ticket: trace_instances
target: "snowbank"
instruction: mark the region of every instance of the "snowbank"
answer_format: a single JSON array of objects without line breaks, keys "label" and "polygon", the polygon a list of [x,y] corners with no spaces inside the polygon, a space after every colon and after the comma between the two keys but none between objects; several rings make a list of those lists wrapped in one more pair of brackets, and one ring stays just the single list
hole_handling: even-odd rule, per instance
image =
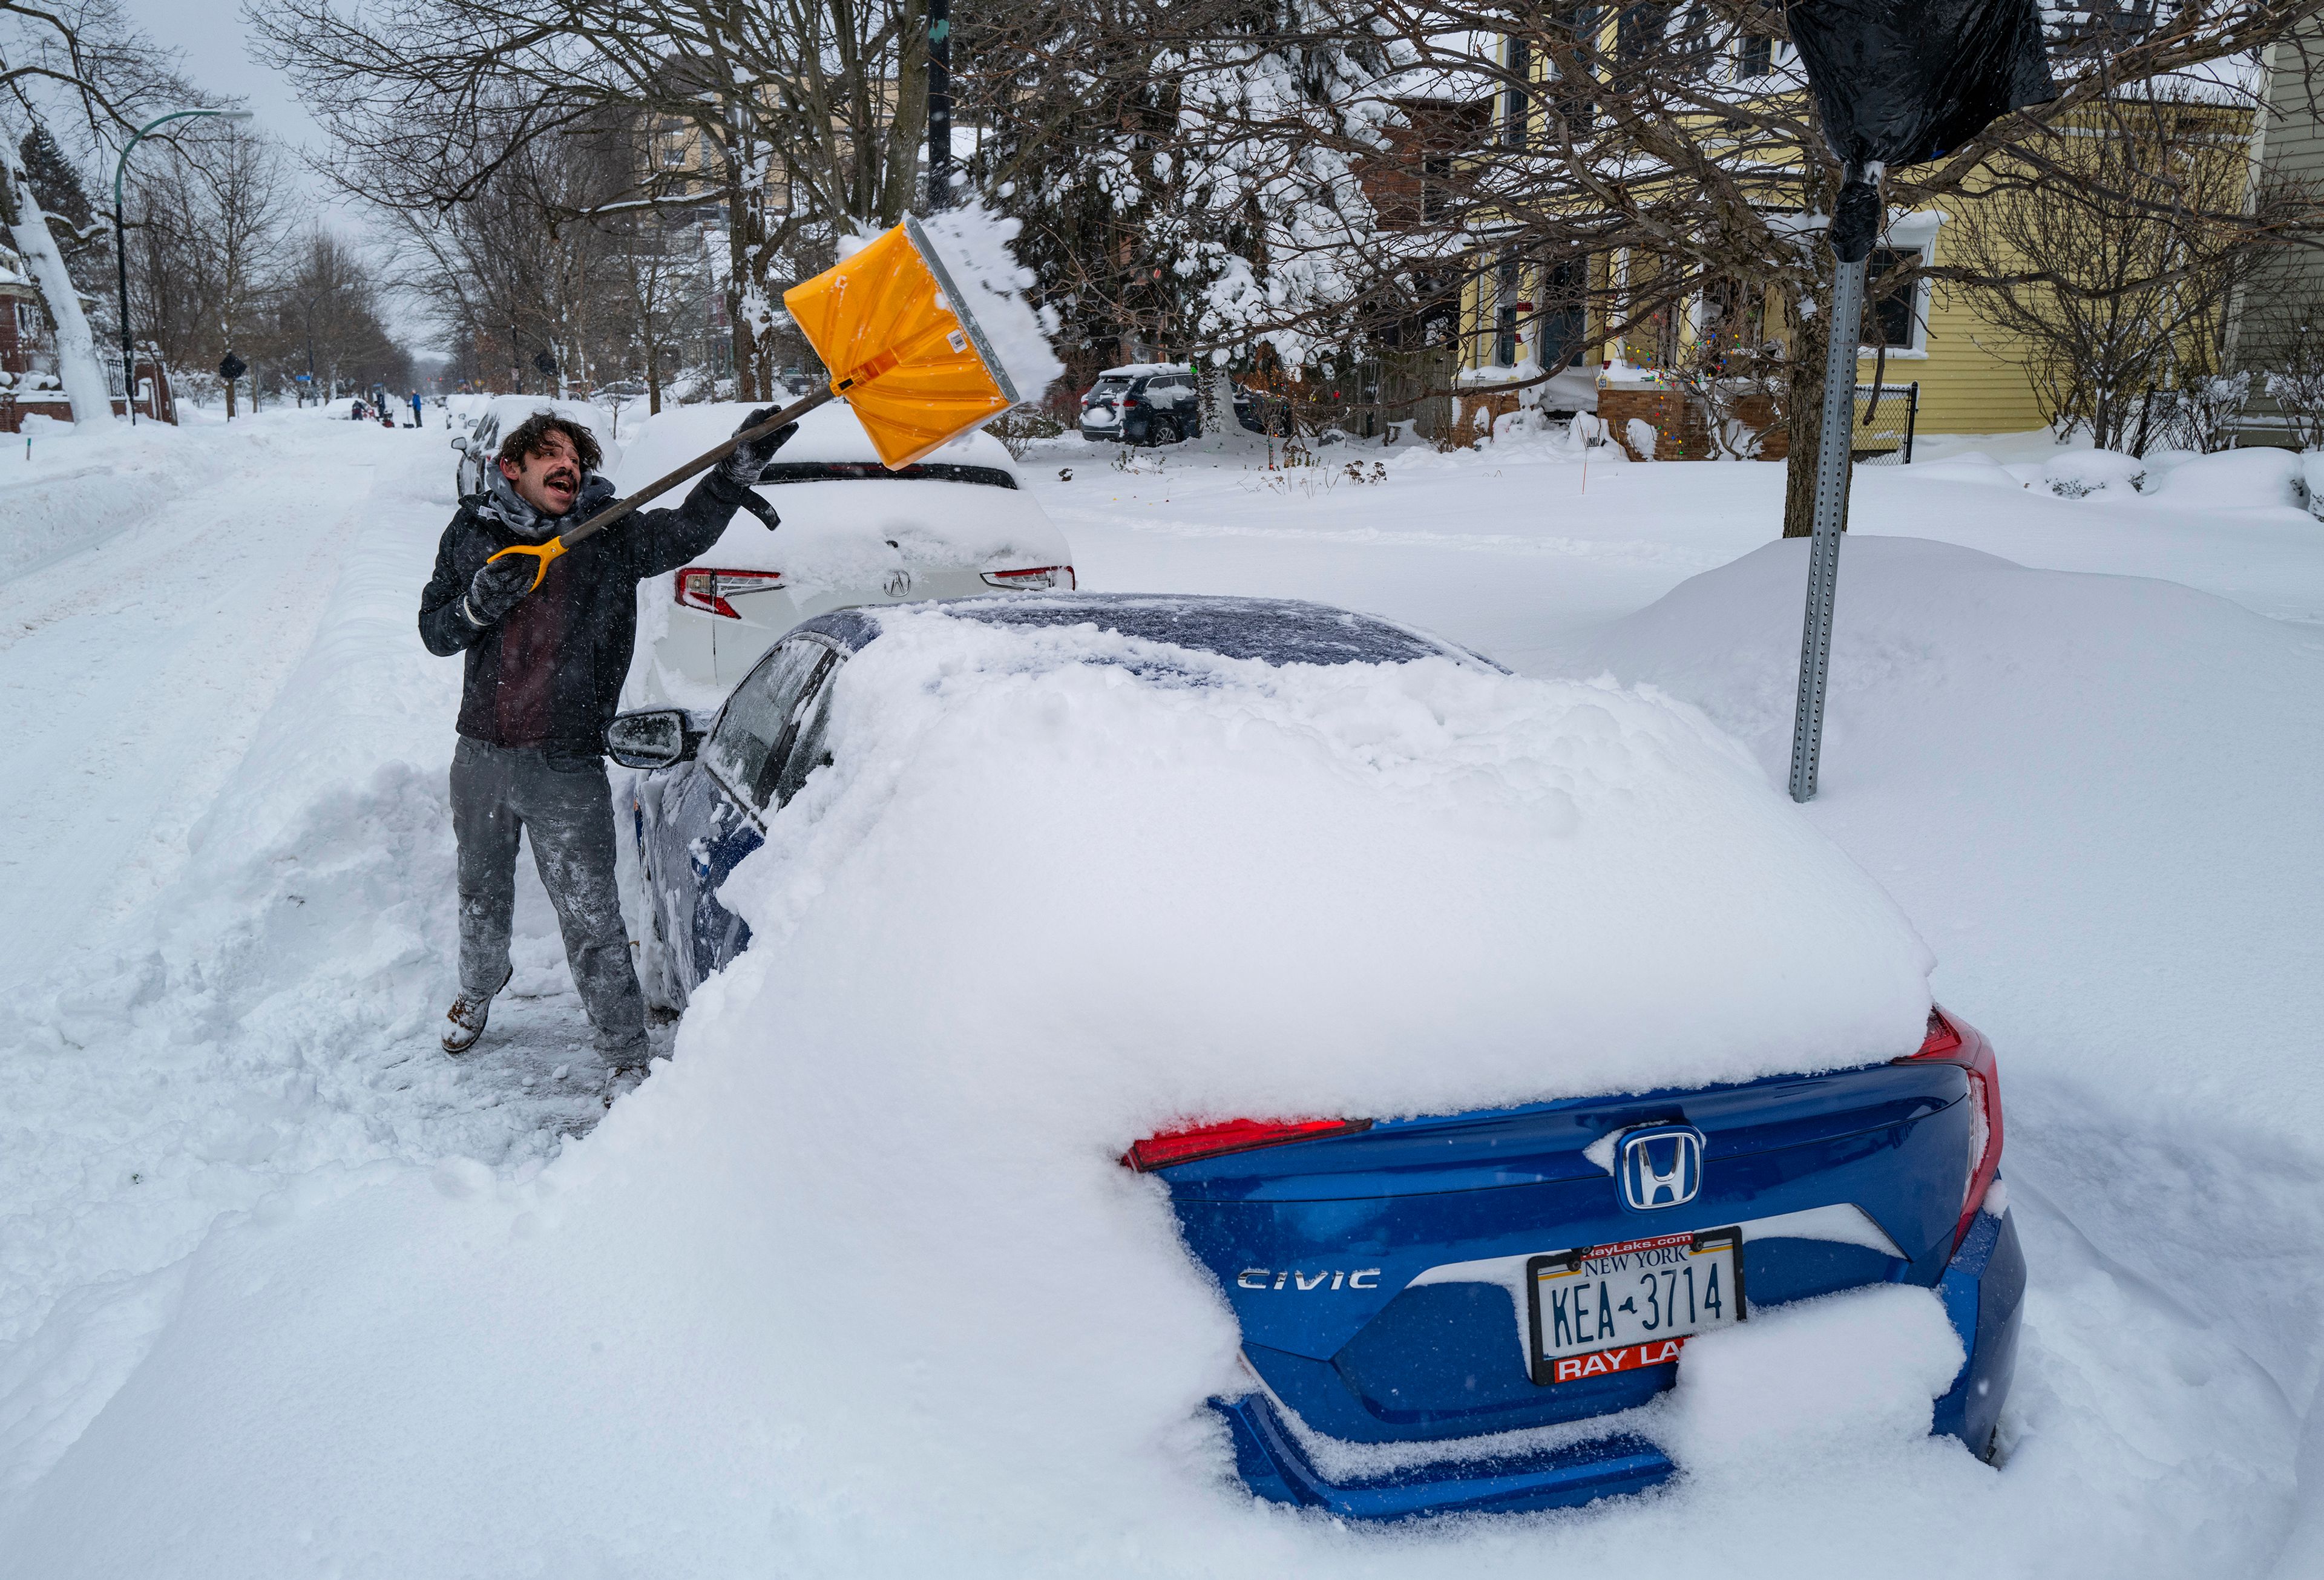
[{"label": "snowbank", "polygon": [[474,1164],[318,1179],[211,1236],[141,1365],[0,1539],[43,1575],[125,1573],[171,1562],[222,1575],[331,1564],[348,1575],[606,1567],[626,1573],[1264,1574],[1333,1561],[1473,1571],[1478,1551],[1453,1534],[1418,1554],[1258,1509],[1229,1484],[1226,1446],[1200,1401],[1240,1382],[1231,1318],[1177,1244],[1157,1186],[1117,1166],[1122,1144],[1172,1117],[1231,1113],[1396,1112],[1824,1066],[1913,1046],[1926,1007],[1926,954],[1888,901],[1688,710],[1600,684],[1517,680],[1451,663],[1279,672],[1069,629],[1011,634],[914,611],[844,671],[832,727],[835,756],[724,891],[754,924],[754,948],[696,997],[673,1062],[535,1179],[499,1180]]},{"label": "snowbank", "polygon": [[2146,466],[2135,457],[2108,451],[2092,449],[2065,451],[2042,465],[2039,478],[2050,492],[2062,498],[2082,498],[2107,491],[2126,494],[2137,491],[2146,477]]},{"label": "snowbank", "polygon": [[[1937,990],[1995,1039],[2010,1117],[2010,1192],[2055,1227],[2029,1239],[2028,1345],[2007,1425],[2016,1483],[2146,1535],[2133,1571],[2163,1573],[2172,1530],[2209,1530],[2176,1562],[2221,1575],[2267,1574],[2292,1497],[2292,1447],[2306,1420],[2301,1495],[2312,1511],[2324,1436],[2324,1279],[2310,1257],[2324,1175],[2324,1083],[2316,1079],[2313,1028],[2324,1016],[2313,940],[2324,934],[2324,844],[2309,803],[2324,759],[2323,664],[2309,622],[2264,619],[2225,600],[2163,581],[2032,570],[1964,547],[1852,534],[1841,558],[1831,701],[1814,820],[1867,859],[1933,932],[1946,959]],[[1806,544],[1779,542],[1690,582],[1585,646],[1579,661],[1670,689],[1744,739],[1772,776],[1788,754]],[[2162,498],[2120,512],[2126,522],[2159,510],[2190,473],[2273,475],[2293,457],[2246,451],[2186,461]],[[2209,1511],[2225,1500],[2249,1512],[2230,1532]],[[2170,1445],[2163,1464],[2134,1444]],[[2103,1567],[2086,1554],[2068,1572]]]},{"label": "snowbank", "polygon": [[244,422],[221,431],[216,438],[152,422],[75,425],[40,419],[29,445],[24,436],[0,436],[0,582],[6,582],[53,559],[78,551],[152,513],[178,496],[235,468],[255,469],[278,462],[271,423]]}]

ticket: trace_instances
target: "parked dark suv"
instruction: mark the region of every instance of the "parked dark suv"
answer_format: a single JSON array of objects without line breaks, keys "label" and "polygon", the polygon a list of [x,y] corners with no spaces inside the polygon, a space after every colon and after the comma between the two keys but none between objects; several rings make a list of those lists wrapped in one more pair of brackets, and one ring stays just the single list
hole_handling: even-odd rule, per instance
[{"label": "parked dark suv", "polygon": [[1200,436],[1199,393],[1194,375],[1183,364],[1145,363],[1104,370],[1081,401],[1080,427],[1084,437],[1093,442],[1145,445],[1174,444]]}]

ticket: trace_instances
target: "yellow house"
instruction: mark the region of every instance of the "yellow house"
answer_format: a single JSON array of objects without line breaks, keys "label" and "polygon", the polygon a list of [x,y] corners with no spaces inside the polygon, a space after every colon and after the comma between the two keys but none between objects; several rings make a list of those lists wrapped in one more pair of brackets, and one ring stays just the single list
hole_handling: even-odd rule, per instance
[{"label": "yellow house", "polygon": [[[1472,221],[1460,304],[1458,382],[1477,411],[1506,411],[1518,397],[1494,391],[1553,374],[1534,399],[1550,409],[1575,406],[1591,391],[1659,390],[1708,322],[1736,314],[1738,304],[1706,302],[1701,291],[1679,308],[1611,340],[1609,305],[1630,297],[1629,258],[1618,253],[1591,257],[1586,281],[1576,265],[1546,270],[1513,246],[1516,231],[1488,211]],[[2015,336],[1981,316],[1967,291],[1924,276],[1868,304],[1866,324],[1867,344],[1858,363],[1860,422],[1877,374],[1884,393],[1877,414],[1880,437],[1858,436],[1859,457],[1900,450],[1905,412],[1918,436],[2021,431],[2043,427],[2046,418]],[[1894,210],[1871,263],[1875,280],[1902,261],[1944,266],[1952,216],[1940,208]],[[1536,61],[1527,76],[1545,86],[1536,95],[1502,94],[1495,109],[1499,147],[1476,153],[1480,161],[1523,156],[1523,123],[1555,88]],[[1781,41],[1742,41],[1717,67],[1735,79],[1784,69],[1792,50]],[[1781,305],[1773,299],[1747,305],[1749,339],[1789,340]],[[1506,69],[1522,45],[1503,41],[1499,60]]]}]

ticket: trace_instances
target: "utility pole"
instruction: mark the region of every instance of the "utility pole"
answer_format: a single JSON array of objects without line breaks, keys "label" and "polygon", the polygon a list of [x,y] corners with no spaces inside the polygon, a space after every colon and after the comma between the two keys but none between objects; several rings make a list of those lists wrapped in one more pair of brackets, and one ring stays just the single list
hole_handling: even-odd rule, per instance
[{"label": "utility pole", "polygon": [[514,381],[513,394],[522,394],[522,380],[521,361],[516,327],[512,323],[508,326],[511,341],[512,374]]},{"label": "utility pole", "polygon": [[932,213],[949,207],[952,198],[951,95],[949,86],[949,0],[927,0],[928,30],[927,68],[927,207]]}]

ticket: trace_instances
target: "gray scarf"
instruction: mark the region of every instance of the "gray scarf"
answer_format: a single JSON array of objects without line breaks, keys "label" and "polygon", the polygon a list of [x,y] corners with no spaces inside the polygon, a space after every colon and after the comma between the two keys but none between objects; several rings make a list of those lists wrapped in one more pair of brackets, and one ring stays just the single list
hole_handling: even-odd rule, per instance
[{"label": "gray scarf", "polygon": [[593,471],[586,473],[573,509],[561,518],[548,518],[517,493],[510,481],[495,465],[485,468],[487,489],[481,513],[497,520],[517,537],[538,543],[557,536],[596,512],[617,498],[617,490],[607,478]]}]

